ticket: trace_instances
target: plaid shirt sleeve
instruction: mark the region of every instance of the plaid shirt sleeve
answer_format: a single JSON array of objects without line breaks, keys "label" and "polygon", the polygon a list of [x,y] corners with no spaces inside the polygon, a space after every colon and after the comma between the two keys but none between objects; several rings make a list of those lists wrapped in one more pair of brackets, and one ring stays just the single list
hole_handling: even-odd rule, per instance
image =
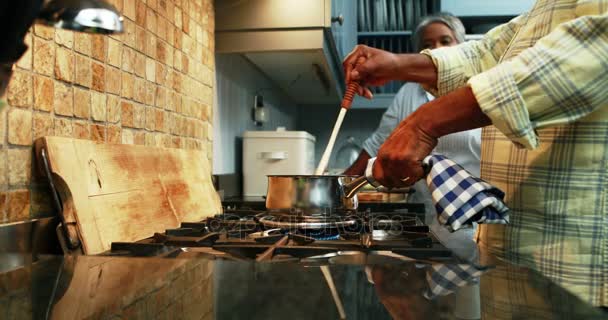
[{"label": "plaid shirt sleeve", "polygon": [[518,145],[531,149],[538,147],[539,143],[535,129],[574,122],[608,103],[608,95],[604,92],[608,86],[608,32],[608,15],[585,16],[563,24],[512,59],[470,79],[469,84],[483,112],[491,118],[493,123],[501,132]]},{"label": "plaid shirt sleeve", "polygon": [[460,87],[464,86],[471,77],[496,65],[522,23],[527,19],[525,14],[515,18],[509,22],[499,26],[489,31],[482,40],[476,41],[469,41],[454,47],[444,47],[433,50],[425,49],[421,53],[429,56],[437,68],[438,74],[437,88],[424,87],[435,96],[440,96],[448,93]]}]

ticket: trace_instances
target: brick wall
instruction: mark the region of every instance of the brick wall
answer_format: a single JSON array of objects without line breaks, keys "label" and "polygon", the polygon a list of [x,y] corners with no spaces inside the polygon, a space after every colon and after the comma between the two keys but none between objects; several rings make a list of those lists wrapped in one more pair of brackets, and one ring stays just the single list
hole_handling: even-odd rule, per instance
[{"label": "brick wall", "polygon": [[214,25],[213,0],[110,0],[124,15],[124,33],[116,36],[90,35],[35,25],[25,39],[30,49],[15,66],[14,75],[4,98],[9,104],[0,113],[0,224],[53,214],[46,183],[32,171],[32,142],[39,137],[49,135],[64,136],[106,142],[207,150],[209,160],[212,155],[212,113],[214,66]]}]

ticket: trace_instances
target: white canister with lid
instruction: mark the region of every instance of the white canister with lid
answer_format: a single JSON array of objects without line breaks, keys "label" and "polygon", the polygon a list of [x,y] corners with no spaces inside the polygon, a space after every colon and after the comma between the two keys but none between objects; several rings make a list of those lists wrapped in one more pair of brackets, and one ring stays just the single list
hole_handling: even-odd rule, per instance
[{"label": "white canister with lid", "polygon": [[266,195],[267,189],[267,175],[308,175],[314,173],[315,165],[315,137],[309,133],[304,131],[287,131],[284,127],[280,127],[275,131],[246,131],[243,135],[243,196],[262,196]]}]

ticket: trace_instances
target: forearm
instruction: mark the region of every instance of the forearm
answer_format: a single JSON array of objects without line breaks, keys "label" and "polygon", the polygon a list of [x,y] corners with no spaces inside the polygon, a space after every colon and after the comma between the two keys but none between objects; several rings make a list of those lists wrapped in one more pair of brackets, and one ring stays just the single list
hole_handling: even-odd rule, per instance
[{"label": "forearm", "polygon": [[416,82],[425,86],[436,87],[437,83],[437,69],[432,60],[429,56],[422,54],[397,54],[397,73],[395,77],[399,80],[410,82]]},{"label": "forearm", "polygon": [[367,162],[372,157],[364,150],[362,150],[359,155],[355,162],[343,173],[346,175],[363,175],[367,166]]},{"label": "forearm", "polygon": [[420,129],[434,138],[438,138],[453,133],[469,130],[486,126],[492,124],[490,118],[483,113],[470,87],[465,86],[446,95],[438,98],[422,106],[405,121],[413,121]]}]

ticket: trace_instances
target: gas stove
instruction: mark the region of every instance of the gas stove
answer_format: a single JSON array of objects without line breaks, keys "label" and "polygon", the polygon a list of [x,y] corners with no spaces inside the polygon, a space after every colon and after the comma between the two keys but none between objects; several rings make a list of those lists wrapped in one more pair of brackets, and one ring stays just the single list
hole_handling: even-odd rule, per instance
[{"label": "gas stove", "polygon": [[179,228],[167,230],[136,242],[114,242],[104,255],[118,256],[183,258],[201,256],[213,259],[267,261],[272,262],[338,262],[343,261],[347,263],[364,260],[367,264],[375,262],[386,263],[390,260],[407,260],[418,259],[438,261],[452,260],[452,253],[437,240],[423,223],[419,214],[396,210],[374,211],[368,208],[363,211],[335,212],[330,215],[303,215],[297,212],[272,212],[256,210],[225,209],[223,214],[219,214],[199,222],[183,222]]}]

